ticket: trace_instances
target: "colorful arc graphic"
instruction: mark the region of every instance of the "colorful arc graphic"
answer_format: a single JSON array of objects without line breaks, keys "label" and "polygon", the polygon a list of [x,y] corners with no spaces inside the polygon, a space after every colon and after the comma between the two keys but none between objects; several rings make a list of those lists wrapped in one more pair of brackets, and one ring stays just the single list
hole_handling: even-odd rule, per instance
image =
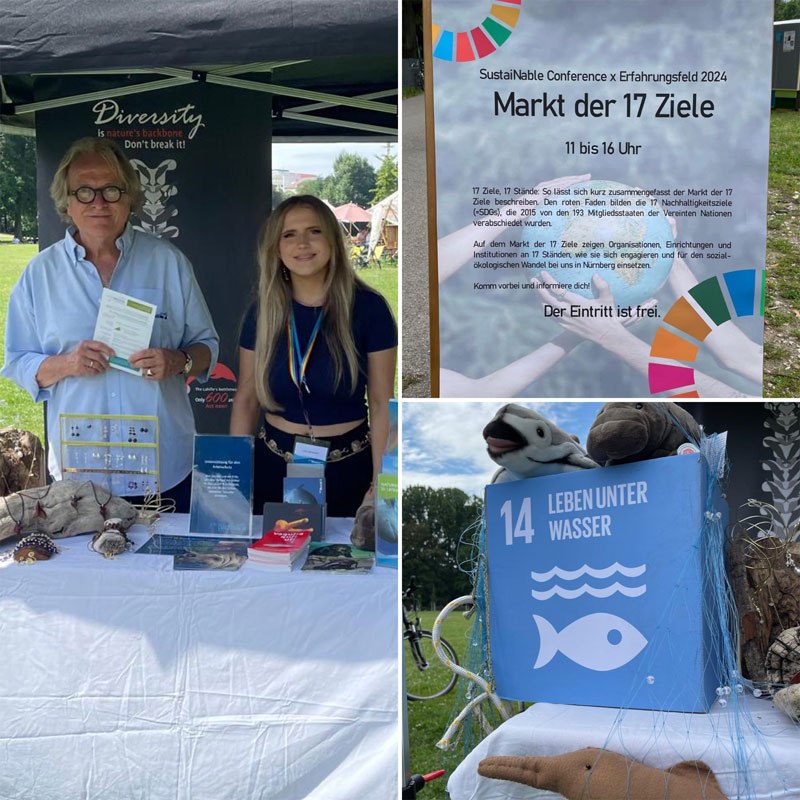
[{"label": "colorful arc graphic", "polygon": [[441,28],[434,23],[432,27],[434,57],[442,60],[461,62],[484,58],[494,52],[505,43],[518,22],[522,0],[503,0],[499,2],[493,3],[488,14],[480,24],[466,31],[455,32]]},{"label": "colorful arc graphic", "polygon": [[[650,393],[677,392],[665,396],[675,398],[700,396],[693,387],[695,383],[694,367],[668,364],[653,359],[667,359],[691,365],[695,360],[702,344],[714,328],[736,317],[764,315],[764,270],[744,269],[727,272],[700,282],[687,292],[693,303],[685,296],[680,297],[662,319],[671,329],[663,325],[657,329],[651,348],[648,373]],[[712,326],[697,312],[696,307],[700,308],[711,322]],[[761,288],[758,308],[756,304],[759,283]],[[723,291],[723,284],[727,290],[728,299]]]}]

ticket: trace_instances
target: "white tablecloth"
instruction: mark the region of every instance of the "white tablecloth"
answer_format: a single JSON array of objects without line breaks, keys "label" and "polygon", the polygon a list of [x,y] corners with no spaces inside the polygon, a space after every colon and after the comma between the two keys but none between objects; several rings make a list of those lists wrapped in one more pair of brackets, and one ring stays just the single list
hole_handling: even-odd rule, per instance
[{"label": "white tablecloth", "polygon": [[[665,768],[683,760],[701,759],[712,768],[723,792],[732,799],[737,796],[729,732],[733,722],[729,709],[715,704],[709,714],[670,713],[636,710],[621,712],[616,709],[537,703],[524,712],[508,720],[475,748],[453,773],[448,783],[451,800],[537,800],[562,797],[557,794],[506,781],[483,778],[476,773],[479,761],[488,756],[551,756],[587,747],[603,747],[632,756],[654,767]],[[745,749],[749,754],[749,768],[757,800],[784,798],[794,800],[800,799],[800,729],[769,701],[748,696],[746,703],[773,761],[756,744],[754,735],[745,730]]]},{"label": "white tablecloth", "polygon": [[[172,570],[172,557],[129,553],[108,561],[88,550],[86,536],[60,540],[61,553],[48,562],[27,566],[9,563],[0,569],[0,792],[1,800],[255,800],[395,798],[397,790],[397,571],[379,568],[367,575],[264,572],[247,566],[236,572],[184,572]],[[158,523],[157,534],[186,529],[188,517],[174,514]],[[330,520],[328,539],[346,542],[350,521]],[[143,527],[131,529],[138,544],[147,538]]]}]

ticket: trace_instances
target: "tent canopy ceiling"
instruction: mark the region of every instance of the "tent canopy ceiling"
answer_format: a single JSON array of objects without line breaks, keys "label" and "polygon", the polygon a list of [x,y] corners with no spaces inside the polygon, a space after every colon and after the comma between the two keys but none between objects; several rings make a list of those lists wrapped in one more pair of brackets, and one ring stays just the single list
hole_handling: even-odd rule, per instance
[{"label": "tent canopy ceiling", "polygon": [[232,0],[138,0],[134,3],[117,0],[72,0],[68,5],[58,0],[0,0],[0,17],[3,21],[0,36],[0,74],[62,72],[171,66],[184,67],[200,63],[215,64],[286,60],[296,58],[299,52],[318,58],[342,56],[396,56],[397,36],[397,3],[393,0]]},{"label": "tent canopy ceiling", "polygon": [[273,94],[274,141],[358,138],[391,139],[396,136],[396,45],[397,5],[386,0],[335,2],[328,0],[282,0],[281,4],[252,0],[158,3],[148,0],[133,4],[113,0],[100,4],[74,0],[65,14],[63,4],[47,0],[0,0],[0,71],[3,130],[14,126],[33,127],[34,115],[43,102],[57,106],[80,101],[87,92],[132,93],[142,90],[151,91],[160,81],[172,86],[198,79]]}]

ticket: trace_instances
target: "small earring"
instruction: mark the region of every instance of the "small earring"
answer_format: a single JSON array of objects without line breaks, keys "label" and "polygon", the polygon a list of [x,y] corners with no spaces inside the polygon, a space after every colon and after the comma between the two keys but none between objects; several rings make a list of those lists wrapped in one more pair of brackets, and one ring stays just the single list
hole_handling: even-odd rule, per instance
[{"label": "small earring", "polygon": [[288,269],[285,265],[282,265],[282,277],[285,282],[290,282],[291,279],[289,270]]}]

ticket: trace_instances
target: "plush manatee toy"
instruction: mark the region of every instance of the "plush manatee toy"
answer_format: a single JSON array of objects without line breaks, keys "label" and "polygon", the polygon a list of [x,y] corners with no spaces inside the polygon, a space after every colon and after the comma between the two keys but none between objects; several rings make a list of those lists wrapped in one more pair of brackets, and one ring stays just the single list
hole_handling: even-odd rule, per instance
[{"label": "plush manatee toy", "polygon": [[492,483],[503,482],[544,475],[594,468],[600,466],[586,455],[586,451],[581,447],[577,436],[565,432],[544,417],[525,407],[515,404],[509,404],[500,408],[494,417],[483,430],[489,456],[501,467],[492,478]]},{"label": "plush manatee toy", "polygon": [[536,788],[560,793],[568,800],[727,800],[709,766],[699,761],[683,761],[665,770],[654,768],[614,752],[597,748],[585,748],[561,755],[546,757],[501,756],[485,758],[479,764],[478,773],[484,777],[512,781]]},{"label": "plush manatee toy", "polygon": [[612,402],[603,405],[587,435],[587,451],[591,457],[604,466],[650,459],[677,454],[678,446],[689,441],[686,432],[696,441],[700,436],[700,427],[689,413],[674,403]]}]

